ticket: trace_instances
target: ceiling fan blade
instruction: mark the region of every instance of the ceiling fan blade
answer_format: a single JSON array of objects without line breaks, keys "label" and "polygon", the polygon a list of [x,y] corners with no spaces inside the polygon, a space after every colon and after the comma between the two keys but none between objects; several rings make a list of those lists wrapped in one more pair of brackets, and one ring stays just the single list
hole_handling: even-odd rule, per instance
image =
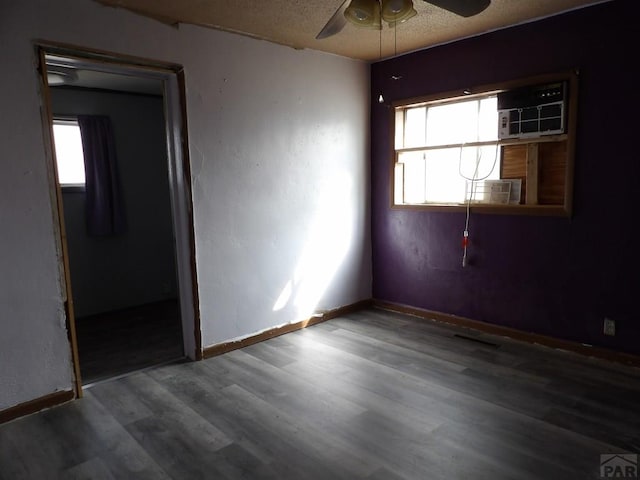
[{"label": "ceiling fan blade", "polygon": [[471,17],[485,10],[490,4],[492,0],[423,0],[426,2],[464,17]]},{"label": "ceiling fan blade", "polygon": [[347,21],[344,15],[349,0],[345,0],[339,7],[323,28],[318,34],[315,38],[319,40],[335,35],[343,29]]}]

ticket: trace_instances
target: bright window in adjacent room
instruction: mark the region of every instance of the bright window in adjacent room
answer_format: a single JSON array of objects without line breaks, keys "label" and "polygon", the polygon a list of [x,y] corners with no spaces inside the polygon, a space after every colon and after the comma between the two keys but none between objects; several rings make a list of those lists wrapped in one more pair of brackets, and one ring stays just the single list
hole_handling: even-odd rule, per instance
[{"label": "bright window in adjacent room", "polygon": [[53,123],[53,129],[58,176],[58,181],[62,187],[76,187],[85,185],[85,168],[83,151],[80,130],[77,120],[66,120],[56,119]]},{"label": "bright window in adjacent room", "polygon": [[396,107],[395,120],[394,205],[429,204],[464,204],[468,201],[480,201],[482,193],[476,191],[480,181],[500,179],[500,151],[498,141],[498,115],[496,94],[470,98],[456,99],[449,101]]}]

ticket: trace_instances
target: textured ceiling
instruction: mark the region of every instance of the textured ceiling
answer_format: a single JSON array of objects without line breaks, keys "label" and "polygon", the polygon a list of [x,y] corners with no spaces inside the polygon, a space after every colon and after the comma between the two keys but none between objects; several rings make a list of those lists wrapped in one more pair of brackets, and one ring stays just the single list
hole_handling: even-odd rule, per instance
[{"label": "textured ceiling", "polygon": [[[602,2],[604,0],[493,0],[488,8],[479,14],[468,18],[458,16],[421,0],[413,0],[418,14],[395,30],[385,26],[382,31],[360,29],[348,23],[340,33],[326,39],[316,40],[316,36],[334,13],[342,5],[343,0],[112,0],[95,0],[104,5],[123,8],[172,24],[186,23],[239,33],[293,47],[317,50],[352,58],[373,61],[459,39],[561,13],[570,10]],[[382,44],[382,55],[380,51],[380,39]]]}]

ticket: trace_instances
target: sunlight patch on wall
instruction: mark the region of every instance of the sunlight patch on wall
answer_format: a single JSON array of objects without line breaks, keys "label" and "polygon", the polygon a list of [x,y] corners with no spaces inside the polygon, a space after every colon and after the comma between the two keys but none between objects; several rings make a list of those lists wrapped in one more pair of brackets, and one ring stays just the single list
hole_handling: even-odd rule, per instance
[{"label": "sunlight patch on wall", "polygon": [[320,208],[315,214],[309,236],[292,276],[283,287],[273,307],[273,311],[280,311],[290,306],[296,309],[296,319],[306,319],[313,315],[336,273],[344,260],[352,242],[354,217],[352,196],[353,182],[349,173],[343,171],[331,177],[330,184],[324,189],[319,202]]}]

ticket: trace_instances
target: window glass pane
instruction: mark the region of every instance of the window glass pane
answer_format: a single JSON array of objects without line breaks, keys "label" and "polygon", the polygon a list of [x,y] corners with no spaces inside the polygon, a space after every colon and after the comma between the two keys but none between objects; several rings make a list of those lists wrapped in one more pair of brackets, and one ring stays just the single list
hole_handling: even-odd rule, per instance
[{"label": "window glass pane", "polygon": [[479,121],[478,130],[478,141],[497,141],[498,137],[498,124],[497,97],[493,95],[493,97],[486,98],[480,101]]},{"label": "window glass pane", "polygon": [[455,144],[477,141],[478,111],[478,101],[468,101],[452,104],[430,107],[427,116],[427,145],[430,146]]},{"label": "window glass pane", "polygon": [[[394,172],[395,204],[435,203],[450,204],[465,204],[467,183],[500,178],[500,148],[497,144],[498,123],[497,96],[491,96],[438,105],[415,107],[396,110],[396,148],[437,147],[429,150],[409,152],[398,152],[398,160]],[[467,147],[463,145],[473,142],[497,142],[492,145]],[[446,145],[450,148],[437,148]]]},{"label": "window glass pane", "polygon": [[394,200],[396,204],[435,203],[454,203],[461,204],[465,203],[467,183],[472,180],[499,179],[499,148],[497,144],[488,146],[438,149],[413,152],[402,152],[398,154],[398,162],[395,168],[396,179]]},{"label": "window glass pane", "polygon": [[459,163],[460,153],[458,148],[431,150],[426,153],[426,201],[430,203],[464,203],[466,180],[459,173]]},{"label": "window glass pane", "polygon": [[404,203],[404,164],[402,163],[396,162],[394,169],[394,204],[396,205]]},{"label": "window glass pane", "polygon": [[464,101],[456,103],[429,107],[427,114],[427,141],[426,145],[431,146],[456,144],[480,141],[489,141],[497,139],[498,120],[497,109],[497,100],[495,96],[479,100]]},{"label": "window glass pane", "polygon": [[412,108],[406,110],[405,130],[404,147],[407,148],[416,147],[425,145],[426,125],[426,107],[418,107]]},{"label": "window glass pane", "polygon": [[80,131],[78,124],[73,122],[54,122],[53,128],[59,184],[64,185],[85,185],[85,180],[84,159]]},{"label": "window glass pane", "polygon": [[395,114],[395,148],[397,149],[404,148],[404,115],[405,109],[396,109]]},{"label": "window glass pane", "polygon": [[405,152],[398,155],[398,162],[404,165],[402,170],[404,185],[403,193],[404,203],[423,203],[425,200],[425,161],[423,152]]},{"label": "window glass pane", "polygon": [[468,180],[499,179],[499,145],[495,145],[476,147],[468,147],[458,148],[458,155],[459,173]]}]

